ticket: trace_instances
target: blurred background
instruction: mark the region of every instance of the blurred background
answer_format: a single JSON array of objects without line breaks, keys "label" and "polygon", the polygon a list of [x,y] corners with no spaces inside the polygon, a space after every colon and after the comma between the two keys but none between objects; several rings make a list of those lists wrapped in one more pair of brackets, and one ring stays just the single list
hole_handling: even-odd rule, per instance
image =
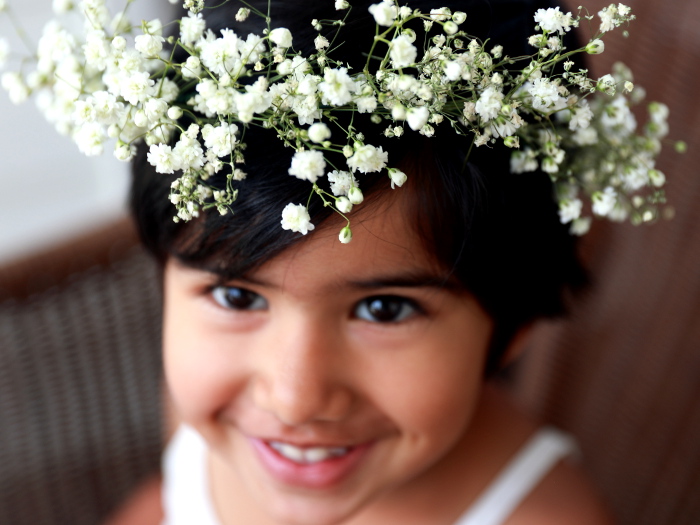
[{"label": "blurred background", "polygon": [[[30,102],[15,108],[2,92],[0,102],[0,362],[0,523],[16,525],[68,523],[75,525],[100,523],[142,478],[157,470],[162,439],[160,384],[160,290],[157,270],[139,247],[129,221],[123,219],[128,167],[114,160],[109,152],[99,158],[83,158],[68,139],[57,135]],[[700,1],[628,0],[639,19],[630,26],[628,39],[615,32],[606,38],[606,53],[592,59],[593,76],[603,76],[617,59],[633,68],[636,83],[646,88],[649,100],[662,100],[671,107],[671,138],[688,142],[688,153],[678,156],[669,145],[658,166],[668,177],[667,194],[676,218],[644,227],[597,222],[582,243],[582,255],[591,272],[593,285],[573,307],[570,319],[539,325],[527,353],[508,378],[517,400],[540,418],[572,432],[582,445],[583,465],[623,525],[694,525],[700,522],[700,268],[700,104]],[[34,42],[51,14],[51,0],[14,1],[15,12]],[[137,2],[137,18],[152,18],[168,1]],[[588,0],[585,7],[594,14],[609,2]],[[0,35],[14,38],[11,26],[0,17]],[[568,1],[570,11],[579,6]]]}]

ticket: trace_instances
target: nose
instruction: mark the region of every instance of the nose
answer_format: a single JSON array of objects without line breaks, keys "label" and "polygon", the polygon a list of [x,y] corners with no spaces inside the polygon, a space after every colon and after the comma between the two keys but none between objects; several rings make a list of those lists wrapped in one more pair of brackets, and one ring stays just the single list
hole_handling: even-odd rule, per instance
[{"label": "nose", "polygon": [[351,408],[353,397],[344,372],[342,338],[320,320],[305,319],[300,315],[275,329],[266,340],[266,349],[260,349],[260,356],[253,380],[253,399],[257,407],[272,414],[285,425],[296,426],[317,422],[339,421],[346,417]]}]

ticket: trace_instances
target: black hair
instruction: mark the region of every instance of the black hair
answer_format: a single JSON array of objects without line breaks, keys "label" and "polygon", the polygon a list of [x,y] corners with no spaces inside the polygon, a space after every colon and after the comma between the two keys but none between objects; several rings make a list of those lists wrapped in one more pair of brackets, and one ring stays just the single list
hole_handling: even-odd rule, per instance
[{"label": "black hair", "polygon": [[[388,139],[379,134],[386,127],[356,116],[355,125],[365,133],[368,142],[388,149],[392,166],[405,166],[411,181],[399,191],[406,192],[414,227],[429,254],[472,293],[495,321],[495,330],[487,362],[487,374],[497,369],[508,343],[519,328],[539,317],[560,315],[565,311],[564,298],[567,292],[579,288],[586,280],[576,255],[575,240],[559,221],[550,178],[542,172],[512,175],[509,166],[510,150],[499,144],[470,149],[470,140],[455,133],[447,123],[436,127],[436,138],[428,139],[408,130],[402,139]],[[246,133],[245,169],[249,177],[237,186],[241,194],[233,206],[233,214],[221,216],[213,210],[188,223],[173,223],[174,208],[167,199],[173,177],[156,173],[146,160],[147,147],[141,146],[134,162],[131,207],[144,243],[161,262],[172,256],[190,264],[233,277],[252,270],[305,238],[280,228],[281,211],[287,203],[307,203],[310,185],[287,174],[293,152],[269,131],[250,126]],[[504,47],[504,54],[513,57],[532,53],[526,42],[534,27],[533,15],[537,9],[555,6],[548,0],[469,0],[458,2],[408,0],[408,6],[426,11],[446,5],[469,14],[463,28],[473,35]],[[338,18],[331,1],[276,1],[270,3],[272,27],[288,27],[294,36],[294,48],[307,56],[314,52],[313,40],[317,34],[309,20]],[[366,9],[371,2],[352,1],[353,8],[341,33],[344,43],[333,53],[357,71],[363,67],[368,49],[374,35],[374,22]],[[229,26],[239,34],[262,34],[266,22],[253,15],[243,24],[233,21],[240,2],[229,2],[213,10],[205,10],[207,26],[216,32]],[[360,185],[366,197],[388,191],[387,175],[360,175]],[[333,212],[317,198],[311,198],[309,212],[313,223],[320,226]],[[224,174],[210,178],[210,184],[224,186]],[[567,48],[577,44],[568,36]]]}]

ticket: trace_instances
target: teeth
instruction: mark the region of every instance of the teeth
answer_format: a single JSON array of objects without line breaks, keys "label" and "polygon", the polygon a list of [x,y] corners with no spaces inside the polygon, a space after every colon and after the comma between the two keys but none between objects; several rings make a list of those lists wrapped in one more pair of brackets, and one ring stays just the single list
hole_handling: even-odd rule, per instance
[{"label": "teeth", "polygon": [[316,447],[302,448],[286,443],[272,441],[268,444],[281,455],[288,459],[300,464],[311,464],[320,462],[332,457],[338,457],[344,455],[348,452],[348,448],[344,447]]}]

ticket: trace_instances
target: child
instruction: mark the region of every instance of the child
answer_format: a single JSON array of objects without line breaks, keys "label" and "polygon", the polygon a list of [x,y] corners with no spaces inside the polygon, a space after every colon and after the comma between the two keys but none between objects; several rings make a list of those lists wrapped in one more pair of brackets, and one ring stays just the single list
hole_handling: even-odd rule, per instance
[{"label": "child", "polygon": [[[357,113],[351,122],[369,144],[381,144],[408,179],[399,191],[391,179],[367,173],[359,176],[364,202],[352,212],[352,242],[344,245],[335,237],[346,222],[319,198],[309,198],[309,183],[289,176],[292,151],[266,129],[246,128],[245,172],[232,214],[204,213],[196,221],[174,223],[168,197],[173,179],[155,171],[144,147],[135,161],[132,208],[145,243],[164,266],[164,360],[168,386],[182,424],[166,452],[163,498],[167,524],[453,524],[609,524],[609,518],[570,460],[574,447],[569,438],[553,430],[539,429],[488,382],[488,377],[517,355],[520,343],[534,319],[563,313],[563,295],[584,282],[570,234],[557,215],[550,179],[544,173],[512,175],[509,150],[500,144],[479,148],[444,125],[433,140],[415,134],[397,139],[378,136],[383,129]],[[502,46],[509,57],[526,54],[532,14],[547,2],[463,2],[450,7],[468,12],[465,31]],[[307,56],[314,52],[315,31],[309,21],[336,18],[331,2],[273,2],[270,9],[272,27],[290,28],[295,48]],[[376,27],[366,5],[354,3],[335,57],[355,71],[362,70]],[[308,202],[309,235],[294,234],[281,228],[279,212],[286,204]],[[239,5],[226,4],[206,13],[207,27],[217,31],[232,25]],[[235,26],[237,34],[263,34],[264,20],[252,16]],[[426,13],[440,5],[413,1],[410,6]],[[214,187],[225,187],[225,177],[219,173],[210,180]]]},{"label": "child", "polygon": [[[116,139],[116,157],[134,161],[131,207],[144,243],[162,265],[164,284],[164,358],[167,383],[181,424],[165,453],[162,491],[166,525],[401,524],[411,525],[606,524],[610,519],[570,459],[575,448],[569,437],[529,421],[488,380],[517,355],[533,321],[564,313],[564,298],[585,283],[572,236],[589,228],[581,195],[589,194],[593,214],[638,222],[655,219],[665,177],[652,164],[667,130],[665,105],[652,106],[652,122],[640,138],[633,133],[636,122],[621,92],[635,89],[625,68],[592,81],[572,52],[601,53],[600,35],[634,19],[626,5],[614,4],[598,13],[601,26],[585,48],[578,48],[570,30],[583,20],[543,0],[463,0],[448,7],[429,0],[368,2],[336,0],[210,3],[191,0],[167,50],[160,21],[144,22],[129,49],[130,26],[111,18],[102,0],[81,2],[87,31],[84,45],[53,23],[39,45],[37,74],[28,76],[31,89],[49,88],[41,102],[51,120],[87,154],[100,153],[108,137]],[[7,73],[2,81],[16,100],[30,93],[21,73]],[[139,504],[154,500],[152,484]],[[610,99],[588,101],[596,90]],[[69,10],[74,4],[58,2],[57,11]]]}]

